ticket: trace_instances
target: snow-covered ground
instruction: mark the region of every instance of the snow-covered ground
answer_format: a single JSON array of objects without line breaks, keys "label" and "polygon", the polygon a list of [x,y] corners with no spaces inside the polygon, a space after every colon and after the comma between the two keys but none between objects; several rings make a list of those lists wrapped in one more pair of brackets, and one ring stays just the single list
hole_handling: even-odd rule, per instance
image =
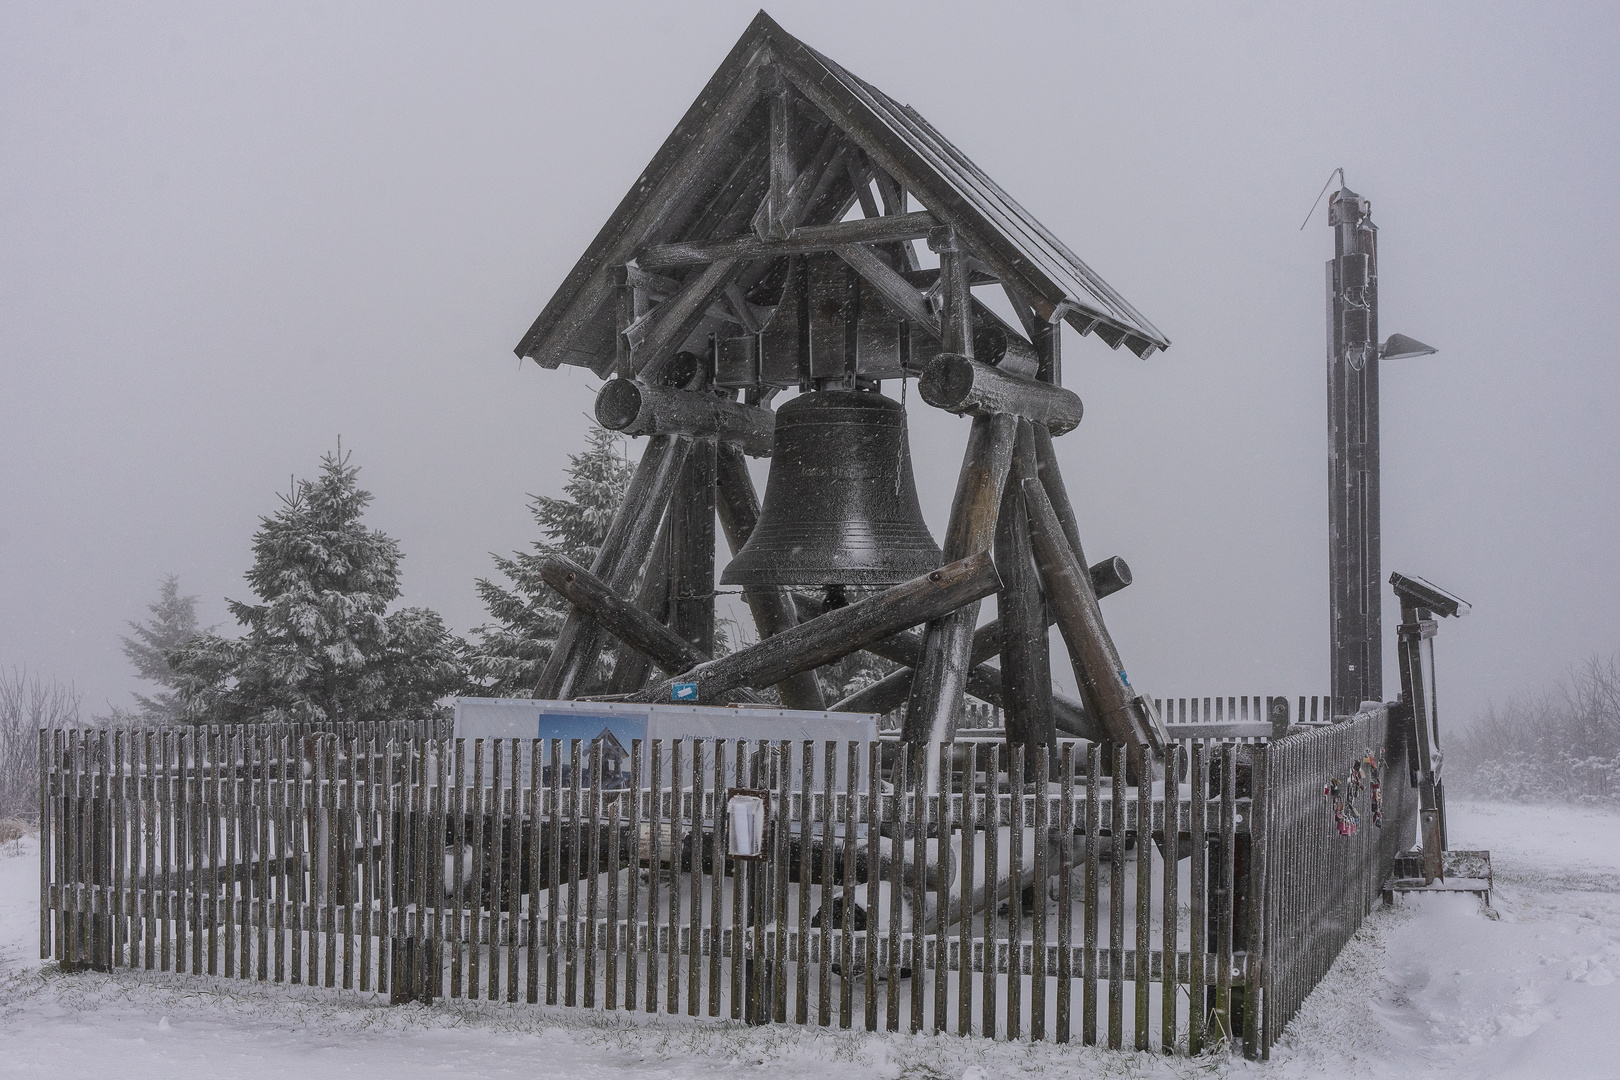
[{"label": "snow-covered ground", "polygon": [[465,1004],[391,1007],[337,992],[135,973],[62,975],[39,961],[37,847],[31,838],[0,847],[0,1077],[147,1078],[367,1077],[613,1077],[922,1078],[981,1080],[1006,1076],[1373,1076],[1544,1077],[1579,1080],[1620,1077],[1620,1055],[1613,1050],[1620,1010],[1620,815],[1560,808],[1458,803],[1451,811],[1453,846],[1491,848],[1496,875],[1495,920],[1471,897],[1422,896],[1374,913],[1263,1066],[1232,1058],[1181,1059],[1064,1047],[779,1027],[751,1029],[710,1021],[635,1018],[545,1007]]}]

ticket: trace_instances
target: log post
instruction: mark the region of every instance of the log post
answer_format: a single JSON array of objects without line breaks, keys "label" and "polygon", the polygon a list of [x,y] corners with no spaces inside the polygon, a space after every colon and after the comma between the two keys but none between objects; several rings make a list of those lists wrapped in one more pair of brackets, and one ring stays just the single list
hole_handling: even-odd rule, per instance
[{"label": "log post", "polygon": [[[1030,552],[1030,534],[1020,484],[1006,484],[996,535],[996,562],[1004,584],[998,598],[1001,628],[1000,668],[1002,704],[1009,754],[1015,746],[1031,752],[1027,764],[1033,765],[1033,747],[1048,745],[1055,760],[1056,748],[1046,610],[1037,573]],[[1031,422],[1019,419],[1012,476],[1020,479],[1037,475]]]},{"label": "log post", "polygon": [[1130,685],[1118,653],[1105,625],[1089,578],[1065,537],[1046,491],[1038,479],[1030,478],[1021,481],[1030,518],[1032,547],[1048,600],[1055,609],[1058,626],[1068,647],[1086,707],[1119,746],[1144,745],[1160,751],[1168,737]]},{"label": "log post", "polygon": [[715,627],[715,600],[714,583],[716,499],[715,495],[716,445],[712,438],[693,438],[672,508],[672,528],[670,532],[671,627],[675,633],[689,641],[706,658],[714,655]]},{"label": "log post", "polygon": [[636,696],[632,700],[652,702],[670,700],[675,681],[696,683],[699,701],[711,701],[739,686],[758,688],[776,684],[793,674],[822,666],[904,628],[938,618],[966,606],[975,606],[979,600],[999,588],[1000,582],[990,555],[984,551],[770,637],[746,649],[705,663]]},{"label": "log post", "polygon": [[[644,563],[687,456],[689,443],[682,437],[665,435],[651,437],[590,570],[620,594],[627,590]],[[566,618],[532,696],[543,699],[561,699],[571,697],[589,673],[598,655],[599,632],[591,619],[576,609]]]},{"label": "log post", "polygon": [[[741,449],[723,443],[717,450],[717,482],[719,519],[733,557],[740,551],[757,525],[760,504]],[[744,598],[752,613],[761,640],[792,628],[798,622],[791,598],[780,590],[765,588],[745,588]],[[819,680],[813,670],[792,675],[777,685],[784,708],[823,711],[826,706]]]},{"label": "log post", "polygon": [[[972,602],[929,625],[902,731],[902,741],[929,754],[930,776],[937,767],[938,745],[952,739],[968,671],[974,630],[980,608]],[[1016,418],[1009,416],[977,416],[973,421],[943,549],[946,560],[958,560],[990,548],[1016,433]]]}]

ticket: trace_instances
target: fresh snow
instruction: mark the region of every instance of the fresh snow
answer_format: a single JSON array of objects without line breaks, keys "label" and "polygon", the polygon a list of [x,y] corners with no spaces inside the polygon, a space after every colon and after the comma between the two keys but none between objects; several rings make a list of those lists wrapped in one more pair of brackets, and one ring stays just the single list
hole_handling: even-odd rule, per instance
[{"label": "fresh snow", "polygon": [[438,1077],[472,1080],[488,1077],[777,1078],[942,1078],[972,1080],[1030,1076],[1395,1077],[1438,1076],[1580,1080],[1620,1077],[1612,1047],[1620,1006],[1620,815],[1572,808],[1460,803],[1450,811],[1454,847],[1491,849],[1496,877],[1493,919],[1469,896],[1423,896],[1374,912],[1263,1065],[1217,1054],[1194,1060],[1066,1046],[993,1043],[957,1037],[876,1035],[787,1026],[751,1029],[724,1022],[501,1004],[390,1007],[358,994],[136,972],[63,974],[38,959],[38,848],[32,837],[0,847],[0,1077],[145,1078]]}]

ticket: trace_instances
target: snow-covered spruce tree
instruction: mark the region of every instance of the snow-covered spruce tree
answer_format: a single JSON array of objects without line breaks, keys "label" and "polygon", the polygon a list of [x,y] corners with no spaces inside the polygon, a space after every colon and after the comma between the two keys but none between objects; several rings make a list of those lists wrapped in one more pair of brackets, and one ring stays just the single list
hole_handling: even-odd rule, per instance
[{"label": "snow-covered spruce tree", "polygon": [[205,722],[408,720],[440,714],[439,699],[465,689],[465,645],[447,631],[439,614],[420,608],[386,609],[399,595],[400,545],[381,531],[367,528],[360,519],[372,496],[357,486],[357,469],[345,454],[325,454],[319,479],[299,481],[273,516],[263,518],[254,542],[255,563],[245,576],[261,603],[229,602],[230,611],[246,632],[237,640],[201,633],[167,655],[187,719]]},{"label": "snow-covered spruce tree", "polygon": [[143,623],[128,622],[132,635],[120,637],[122,649],[142,679],[163,688],[151,695],[135,693],[136,708],[128,710],[114,707],[113,718],[139,723],[163,724],[176,722],[181,716],[181,703],[174,692],[179,680],[168,664],[167,654],[180,647],[199,631],[196,613],[197,596],[180,594],[178,575],[168,574],[161,582],[157,599],[147,607],[152,617]]},{"label": "snow-covered spruce tree", "polygon": [[[533,689],[569,609],[566,602],[539,578],[539,564],[546,555],[560,554],[589,567],[605,537],[634,470],[625,457],[623,438],[615,433],[593,425],[585,451],[571,455],[563,497],[532,496],[529,507],[544,536],[528,552],[514,552],[510,558],[493,556],[496,567],[510,585],[480,578],[475,585],[493,621],[473,630],[470,670],[482,692],[495,696],[528,696]],[[607,648],[592,678],[603,679]]]}]

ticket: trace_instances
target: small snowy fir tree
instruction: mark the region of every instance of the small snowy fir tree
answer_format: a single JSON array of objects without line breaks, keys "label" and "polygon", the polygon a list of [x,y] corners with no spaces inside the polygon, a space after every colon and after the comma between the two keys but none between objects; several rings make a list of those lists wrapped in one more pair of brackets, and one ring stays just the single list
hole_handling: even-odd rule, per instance
[{"label": "small snowy fir tree", "polygon": [[404,608],[389,614],[386,607],[399,597],[400,545],[381,531],[365,527],[360,517],[373,496],[357,486],[357,468],[342,453],[324,455],[319,479],[299,481],[274,515],[263,519],[254,540],[255,563],[246,577],[261,603],[229,602],[230,611],[246,632],[237,640],[204,633],[167,654],[188,719],[219,723],[272,721],[323,722],[420,719],[443,713],[438,700],[465,689],[464,645],[446,630],[440,615],[422,608]]},{"label": "small snowy fir tree", "polygon": [[[571,456],[563,497],[532,496],[529,508],[544,535],[529,552],[514,552],[510,558],[492,556],[498,570],[509,580],[510,586],[481,578],[475,585],[494,622],[475,628],[470,667],[473,678],[492,696],[530,696],[570,607],[565,601],[539,578],[539,565],[546,556],[557,553],[589,567],[604,539],[628,485],[634,467],[625,459],[623,437],[599,427],[592,427],[586,451]],[[603,678],[607,649],[591,677],[598,682]]]},{"label": "small snowy fir tree", "polygon": [[120,637],[122,648],[142,679],[164,688],[151,695],[134,694],[138,706],[132,710],[114,708],[114,717],[139,723],[163,724],[176,722],[181,716],[181,703],[174,692],[179,680],[168,664],[167,653],[180,647],[198,632],[195,595],[180,595],[178,575],[168,574],[161,582],[157,599],[147,607],[152,617],[143,623],[128,622],[133,635]]}]

